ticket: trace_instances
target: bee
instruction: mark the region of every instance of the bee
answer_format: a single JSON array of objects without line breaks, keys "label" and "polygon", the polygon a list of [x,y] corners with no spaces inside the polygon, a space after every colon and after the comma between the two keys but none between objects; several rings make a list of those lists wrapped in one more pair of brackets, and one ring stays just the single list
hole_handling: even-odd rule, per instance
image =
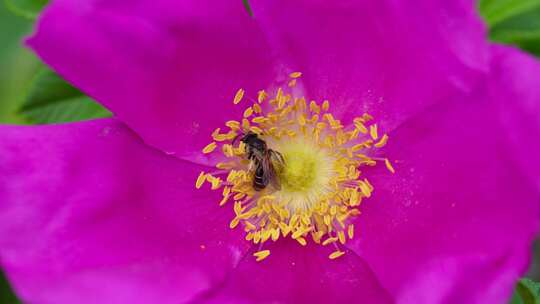
[{"label": "bee", "polygon": [[270,184],[277,190],[281,189],[275,166],[284,164],[283,156],[278,152],[268,148],[266,142],[260,138],[256,133],[250,131],[246,134],[240,134],[233,140],[233,144],[240,136],[240,141],[244,143],[246,147],[246,158],[251,161],[250,164],[250,170],[253,174],[253,186],[256,191],[260,191],[266,188]]}]

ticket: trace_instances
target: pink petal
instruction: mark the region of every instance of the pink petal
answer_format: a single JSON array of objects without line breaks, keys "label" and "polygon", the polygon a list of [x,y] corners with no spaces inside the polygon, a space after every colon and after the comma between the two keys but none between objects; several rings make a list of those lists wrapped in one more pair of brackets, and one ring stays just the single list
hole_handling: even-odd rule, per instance
[{"label": "pink petal", "polygon": [[491,94],[498,101],[500,118],[505,126],[505,132],[509,141],[508,147],[514,152],[514,160],[520,164],[522,168],[540,189],[540,139],[540,63],[538,59],[510,47],[493,46],[494,64],[493,71],[496,83],[491,86]]},{"label": "pink petal", "polygon": [[27,303],[178,303],[186,301],[222,281],[230,270],[237,265],[249,245],[241,233],[228,229],[228,222],[233,216],[230,208],[218,208],[219,195],[209,190],[194,190],[194,183],[202,167],[167,156],[144,145],[138,137],[114,119],[74,124],[43,127],[0,127],[0,262],[18,295]]},{"label": "pink petal", "polygon": [[488,68],[489,53],[485,30],[475,9],[473,1],[422,0],[412,1],[401,1],[385,0],[375,1],[269,0],[251,0],[254,16],[262,25],[277,53],[291,69],[304,72],[304,84],[310,99],[330,99],[345,120],[367,111],[376,117],[386,129],[392,129],[411,116],[421,111],[428,106],[455,94],[472,90],[481,76]]},{"label": "pink petal", "polygon": [[264,261],[256,262],[253,256],[248,255],[229,276],[226,282],[205,294],[194,302],[201,303],[293,303],[359,303],[372,303],[377,304],[392,303],[391,297],[381,286],[367,264],[351,251],[332,261],[327,256],[335,249],[314,244],[303,247],[295,241],[288,239],[265,245],[263,249],[269,249],[271,253]]},{"label": "pink petal", "polygon": [[272,61],[268,52],[268,46],[257,26],[240,1],[215,2],[206,0],[186,1],[160,0],[54,0],[41,17],[35,35],[27,41],[41,58],[74,85],[103,104],[133,129],[149,144],[178,157],[204,162],[204,158],[197,152],[208,143],[212,131],[227,120],[241,118],[241,107],[232,107],[232,100],[237,90],[242,88],[252,95],[269,84],[274,78]]},{"label": "pink petal", "polygon": [[[375,190],[373,197],[366,203],[357,223],[358,237],[349,247],[366,260],[383,285],[399,303],[503,303],[507,301],[516,281],[526,271],[530,256],[531,244],[539,226],[540,196],[538,189],[519,168],[514,158],[514,150],[504,138],[505,129],[498,116],[498,97],[489,91],[500,86],[496,74],[470,95],[463,95],[433,107],[403,125],[392,133],[386,153],[395,163],[396,175],[390,175],[383,167],[370,173]],[[530,140],[540,140],[539,134],[532,134]]]}]

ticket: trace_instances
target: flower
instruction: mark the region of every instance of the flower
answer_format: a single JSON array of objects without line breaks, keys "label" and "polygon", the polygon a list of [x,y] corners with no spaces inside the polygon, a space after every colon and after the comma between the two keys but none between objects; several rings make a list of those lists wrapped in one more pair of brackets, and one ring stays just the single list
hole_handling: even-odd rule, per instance
[{"label": "flower", "polygon": [[[213,153],[220,144],[222,161],[214,165],[219,170],[213,173],[201,172],[196,181],[196,188],[200,189],[205,181],[209,181],[212,190],[223,189],[220,207],[233,200],[235,216],[230,223],[230,228],[235,228],[242,222],[246,234],[246,239],[260,245],[260,250],[268,240],[278,241],[281,237],[290,237],[305,247],[309,236],[315,243],[325,246],[333,243],[336,250],[329,254],[330,259],[338,258],[345,253],[337,246],[338,242],[344,245],[348,239],[353,239],[355,230],[352,218],[360,214],[359,207],[363,199],[371,197],[373,187],[367,178],[361,179],[363,167],[376,165],[378,160],[383,162],[390,172],[395,172],[390,160],[376,157],[375,151],[385,146],[388,140],[388,134],[380,136],[377,124],[369,123],[374,118],[366,113],[356,118],[346,127],[330,113],[330,101],[324,100],[321,105],[312,99],[309,104],[304,96],[295,96],[294,88],[302,73],[292,72],[287,86],[293,90],[278,88],[275,96],[270,97],[264,90],[259,91],[256,99],[244,111],[242,121],[230,120],[225,123],[229,131],[223,135],[218,127],[212,134],[213,141],[202,149],[203,154]],[[253,253],[259,262],[271,254],[267,248]],[[245,92],[240,88],[232,101],[236,104],[241,102]]]},{"label": "flower", "polygon": [[[536,80],[540,75],[540,64],[515,49],[488,44],[482,24],[469,1],[281,1],[251,1],[252,18],[238,1],[140,1],[54,0],[41,17],[35,35],[27,42],[44,61],[75,85],[113,111],[115,118],[52,126],[4,126],[0,127],[0,264],[19,295],[28,303],[261,303],[342,303],[503,303],[528,264],[530,244],[538,228],[540,168],[536,155],[540,152],[539,93]],[[210,190],[224,185],[212,171],[238,168],[215,167],[222,157],[208,145],[211,137],[230,136],[214,130],[228,121],[242,119],[248,101],[233,105],[229,101],[249,98],[264,88],[271,100],[281,87],[286,90],[292,72],[304,73],[290,89],[290,102],[303,96],[321,106],[330,99],[333,121],[342,121],[344,131],[357,130],[349,126],[355,117],[367,119],[369,113],[378,126],[377,134],[389,136],[386,145],[365,156],[379,165],[356,168],[351,181],[362,180],[373,193],[362,204],[358,215],[344,220],[354,226],[354,235],[334,251],[306,234],[305,247],[290,235],[254,245],[242,230],[250,225],[240,219],[235,230],[228,227],[239,213],[231,203],[219,207],[223,192]],[[282,145],[259,133],[271,148],[285,156],[284,165],[273,159],[278,182],[295,182],[291,176],[310,176],[291,169],[294,157],[320,151],[318,163],[325,167],[334,161],[321,146],[306,150],[307,145]],[[246,158],[245,130],[236,132],[245,149],[238,149],[235,167],[252,162]],[[307,171],[328,182],[334,176],[324,169]],[[268,184],[273,196],[285,193],[287,185]],[[384,164],[386,158],[393,163],[394,175]],[[265,115],[273,110],[266,104]]]}]

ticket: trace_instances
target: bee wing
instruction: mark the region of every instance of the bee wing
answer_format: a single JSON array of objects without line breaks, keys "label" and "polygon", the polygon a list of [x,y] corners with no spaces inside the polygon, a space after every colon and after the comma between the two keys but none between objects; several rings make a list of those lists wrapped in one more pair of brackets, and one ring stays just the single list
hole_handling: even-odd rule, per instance
[{"label": "bee wing", "polygon": [[284,160],[282,156],[279,152],[269,149],[266,154],[265,161],[265,172],[267,176],[268,180],[276,190],[280,190],[281,188],[280,182],[277,173],[276,168],[281,168],[284,164]]},{"label": "bee wing", "polygon": [[278,152],[274,150],[269,149],[268,152],[269,155],[273,165],[276,166],[282,167],[284,164],[284,159],[281,153]]}]

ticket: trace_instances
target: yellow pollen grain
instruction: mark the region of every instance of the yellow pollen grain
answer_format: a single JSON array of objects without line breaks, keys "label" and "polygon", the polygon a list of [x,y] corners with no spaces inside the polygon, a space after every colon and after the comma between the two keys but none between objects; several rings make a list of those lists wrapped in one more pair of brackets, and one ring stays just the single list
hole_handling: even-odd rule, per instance
[{"label": "yellow pollen grain", "polygon": [[217,146],[216,142],[213,142],[209,144],[203,148],[202,152],[205,154],[212,153],[210,152],[214,151]]},{"label": "yellow pollen grain", "polygon": [[263,250],[256,252],[252,255],[256,257],[256,261],[258,262],[263,260],[269,256],[270,254],[270,250]]},{"label": "yellow pollen grain", "polygon": [[323,111],[328,111],[330,105],[328,100],[324,100],[322,106]]},{"label": "yellow pollen grain", "polygon": [[234,130],[238,130],[240,128],[240,124],[239,122],[234,120],[230,120],[225,123],[226,126]]},{"label": "yellow pollen grain", "polygon": [[364,134],[368,133],[368,129],[366,127],[363,122],[357,121],[354,123],[356,128],[357,129],[363,134]]},{"label": "yellow pollen grain", "polygon": [[211,137],[215,137],[219,135],[221,128],[216,128],[211,135],[213,136]]},{"label": "yellow pollen grain", "polygon": [[309,107],[310,107],[310,111],[313,113],[319,114],[320,112],[320,108],[315,101],[311,101]]},{"label": "yellow pollen grain", "polygon": [[392,165],[389,159],[385,159],[384,162],[385,160],[385,165],[388,170],[392,173],[395,173],[395,170]]},{"label": "yellow pollen grain", "polygon": [[378,134],[377,125],[375,124],[370,126],[370,136],[371,136],[373,140],[377,140],[378,138]]},{"label": "yellow pollen grain", "polygon": [[292,78],[298,78],[302,76],[302,73],[300,72],[294,72],[290,74],[289,77]]},{"label": "yellow pollen grain", "polygon": [[332,243],[336,242],[339,239],[336,237],[332,237],[328,238],[324,241],[323,241],[322,245],[325,246]]},{"label": "yellow pollen grain", "polygon": [[295,79],[293,79],[288,82],[288,86],[291,87],[291,88],[296,86],[297,80]]},{"label": "yellow pollen grain", "polygon": [[302,237],[298,237],[297,239],[296,237],[296,241],[302,245],[302,246],[306,246],[307,245],[307,241]]},{"label": "yellow pollen grain", "polygon": [[246,194],[241,192],[240,193],[236,193],[233,198],[233,199],[238,200],[239,200],[246,196]]},{"label": "yellow pollen grain", "polygon": [[266,117],[260,116],[258,117],[256,117],[252,119],[252,122],[257,124],[261,124],[267,121],[268,119]]},{"label": "yellow pollen grain", "polygon": [[235,162],[221,162],[216,164],[216,168],[221,169],[231,169],[235,167],[237,163]]},{"label": "yellow pollen grain", "polygon": [[266,101],[267,96],[266,92],[263,90],[262,90],[258,92],[258,99],[257,99],[259,103],[262,103],[265,99]]},{"label": "yellow pollen grain", "polygon": [[345,244],[346,241],[344,232],[343,231],[339,231],[338,234],[338,238],[341,244]]},{"label": "yellow pollen grain", "polygon": [[230,197],[230,195],[228,194],[224,196],[223,197],[221,201],[220,200],[219,206],[222,206],[226,204]]},{"label": "yellow pollen grain", "polygon": [[296,239],[304,235],[304,231],[302,230],[297,230],[299,231],[295,231],[292,235],[292,238],[295,239]]},{"label": "yellow pollen grain", "polygon": [[245,117],[243,120],[242,118],[242,126],[244,130],[249,130],[250,125],[249,120],[248,121]]},{"label": "yellow pollen grain", "polygon": [[388,140],[388,135],[386,134],[384,134],[378,142],[374,144],[375,147],[380,148],[381,148],[386,145],[386,144]]},{"label": "yellow pollen grain", "polygon": [[257,226],[256,226],[249,221],[245,221],[246,228],[248,231],[252,230],[256,230],[257,228]]},{"label": "yellow pollen grain", "polygon": [[347,234],[348,234],[349,239],[353,239],[354,235],[354,225],[352,224],[348,226]]},{"label": "yellow pollen grain", "polygon": [[300,126],[302,126],[306,125],[306,120],[304,115],[302,114],[303,115],[299,115],[298,118],[298,122]]},{"label": "yellow pollen grain", "polygon": [[226,144],[222,146],[222,149],[223,153],[226,157],[230,157],[234,156],[233,148],[232,145],[228,144]]},{"label": "yellow pollen grain", "polygon": [[238,218],[234,218],[230,223],[229,227],[232,229],[234,229],[239,223],[240,219]]},{"label": "yellow pollen grain", "polygon": [[208,174],[206,178],[211,184],[211,190],[215,190],[220,188],[222,182],[220,178],[217,178],[213,176]]},{"label": "yellow pollen grain", "polygon": [[333,252],[329,255],[329,259],[331,259],[332,260],[342,256],[346,253],[345,252],[338,250]]},{"label": "yellow pollen grain", "polygon": [[264,131],[260,128],[256,126],[251,126],[249,129],[250,131],[255,133],[258,134],[262,134],[263,132]]},{"label": "yellow pollen grain", "polygon": [[201,188],[203,183],[205,182],[206,178],[207,175],[203,172],[200,172],[200,173],[196,181],[196,185],[195,183],[196,189],[200,189]]},{"label": "yellow pollen grain", "polygon": [[243,97],[245,92],[243,89],[240,89],[236,92],[233,102],[235,105],[238,104],[239,104]]},{"label": "yellow pollen grain", "polygon": [[246,118],[250,117],[253,113],[254,112],[252,107],[248,107],[248,109],[247,107],[243,114],[243,117]]},{"label": "yellow pollen grain", "polygon": [[262,109],[260,105],[256,103],[251,107],[253,107],[253,111],[258,114],[262,113]]}]

